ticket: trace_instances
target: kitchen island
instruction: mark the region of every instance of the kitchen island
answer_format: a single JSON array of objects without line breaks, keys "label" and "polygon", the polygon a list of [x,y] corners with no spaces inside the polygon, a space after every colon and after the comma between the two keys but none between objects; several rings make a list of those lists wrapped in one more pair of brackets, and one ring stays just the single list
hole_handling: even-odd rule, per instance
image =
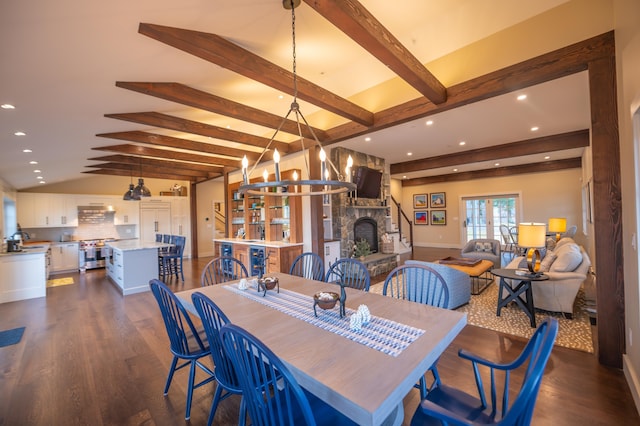
[{"label": "kitchen island", "polygon": [[123,295],[127,295],[147,291],[149,291],[149,280],[158,278],[158,249],[172,246],[171,244],[136,240],[137,239],[104,242],[111,248],[111,253],[108,258],[106,264],[107,275],[119,288]]},{"label": "kitchen island", "polygon": [[4,303],[9,302],[42,297],[46,297],[47,263],[46,255],[49,245],[36,248],[27,249],[17,252],[0,253],[0,303]]}]

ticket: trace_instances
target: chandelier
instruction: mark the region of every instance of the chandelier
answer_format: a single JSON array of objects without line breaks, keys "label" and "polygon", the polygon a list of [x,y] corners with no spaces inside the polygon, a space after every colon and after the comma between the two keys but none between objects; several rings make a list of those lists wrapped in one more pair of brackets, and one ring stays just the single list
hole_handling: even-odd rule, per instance
[{"label": "chandelier", "polygon": [[[350,156],[343,176],[327,156],[313,129],[308,123],[301,111],[297,99],[298,90],[297,83],[296,60],[295,21],[295,8],[300,4],[300,0],[283,0],[283,8],[291,10],[292,22],[293,93],[293,100],[287,113],[250,171],[247,156],[242,159],[242,183],[239,187],[239,192],[244,194],[263,195],[268,192],[270,196],[304,196],[337,194],[356,190],[356,185],[351,182],[351,169],[353,165],[353,161]],[[313,137],[316,146],[320,148],[319,154],[320,166],[320,179],[311,179],[307,159],[305,155],[305,163],[307,175],[307,180],[302,177],[298,180],[297,171],[293,172],[292,179],[282,180],[280,172],[280,154],[275,148],[272,155],[275,167],[275,181],[268,181],[269,174],[265,168],[262,182],[250,183],[250,176],[266,153],[285,122],[292,113],[295,117],[302,150],[305,151],[304,138],[302,134],[302,124],[306,126]],[[332,169],[337,179],[330,179]],[[295,187],[295,191],[286,191],[289,186]]]}]

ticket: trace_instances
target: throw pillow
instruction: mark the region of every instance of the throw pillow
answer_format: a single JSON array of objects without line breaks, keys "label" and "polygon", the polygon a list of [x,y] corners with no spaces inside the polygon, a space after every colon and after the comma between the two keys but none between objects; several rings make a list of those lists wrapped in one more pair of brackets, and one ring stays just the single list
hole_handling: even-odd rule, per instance
[{"label": "throw pillow", "polygon": [[487,252],[492,252],[493,250],[493,244],[488,242],[486,242],[483,244],[484,250],[482,251]]},{"label": "throw pillow", "polygon": [[569,272],[574,270],[582,263],[582,255],[577,244],[567,244],[569,245],[563,246],[561,250],[556,250],[557,258],[551,265],[550,270],[552,272]]},{"label": "throw pillow", "polygon": [[484,251],[483,248],[484,248],[483,243],[477,242],[476,241],[475,247],[475,251],[480,252]]},{"label": "throw pillow", "polygon": [[540,266],[540,272],[545,272],[549,271],[551,266],[555,260],[556,260],[557,256],[554,252],[548,251],[544,258],[542,260]]}]

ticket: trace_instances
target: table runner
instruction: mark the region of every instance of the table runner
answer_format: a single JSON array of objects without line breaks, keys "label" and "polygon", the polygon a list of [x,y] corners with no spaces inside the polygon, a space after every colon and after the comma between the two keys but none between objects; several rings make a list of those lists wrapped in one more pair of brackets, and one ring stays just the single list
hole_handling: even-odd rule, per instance
[{"label": "table runner", "polygon": [[224,285],[224,288],[286,314],[374,349],[389,355],[396,357],[415,340],[425,333],[424,330],[372,315],[370,322],[359,331],[351,331],[349,317],[357,311],[346,307],[346,314],[345,318],[340,318],[338,304],[331,310],[323,310],[317,306],[318,317],[315,317],[313,309],[313,298],[296,292],[281,288],[279,294],[275,291],[268,291],[265,297],[262,292],[258,292],[254,289],[240,290],[237,284]]}]

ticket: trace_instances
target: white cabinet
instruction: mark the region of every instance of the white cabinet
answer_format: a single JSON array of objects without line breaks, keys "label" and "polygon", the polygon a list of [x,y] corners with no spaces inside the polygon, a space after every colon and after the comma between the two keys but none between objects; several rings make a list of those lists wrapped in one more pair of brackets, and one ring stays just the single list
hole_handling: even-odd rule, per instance
[{"label": "white cabinet", "polygon": [[332,206],[330,200],[330,196],[323,196],[323,219],[324,239],[327,240],[333,239],[332,220]]},{"label": "white cabinet", "polygon": [[140,239],[143,241],[155,241],[156,235],[157,233],[166,234],[172,234],[171,223],[171,202],[154,201],[140,202]]},{"label": "white cabinet", "polygon": [[112,246],[112,256],[108,259],[107,270],[107,274],[119,287],[123,295],[127,295],[142,292],[149,291],[149,279],[158,278],[158,249],[154,247],[134,249],[129,250],[117,248]]},{"label": "white cabinet", "polygon": [[77,203],[75,195],[63,194],[27,193],[18,193],[17,197],[18,223],[24,228],[47,227],[74,227],[78,226],[77,212]]},{"label": "white cabinet", "polygon": [[79,269],[79,248],[78,243],[70,243],[53,244],[51,247],[51,272],[53,273],[67,271],[74,271]]},{"label": "white cabinet", "polygon": [[324,258],[325,274],[331,264],[335,263],[339,259],[341,258],[340,249],[340,241],[330,241],[324,243]]},{"label": "white cabinet", "polygon": [[115,210],[114,223],[116,225],[136,225],[139,223],[140,209],[140,201],[126,201],[122,200],[113,206]]},{"label": "white cabinet", "polygon": [[172,234],[186,237],[186,241],[183,256],[187,258],[191,257],[190,207],[190,200],[186,197],[173,197],[171,200],[171,224]]},{"label": "white cabinet", "polygon": [[37,253],[24,253],[4,255],[0,256],[0,292],[0,303],[9,302],[46,296],[46,279],[45,256],[44,252]]}]

